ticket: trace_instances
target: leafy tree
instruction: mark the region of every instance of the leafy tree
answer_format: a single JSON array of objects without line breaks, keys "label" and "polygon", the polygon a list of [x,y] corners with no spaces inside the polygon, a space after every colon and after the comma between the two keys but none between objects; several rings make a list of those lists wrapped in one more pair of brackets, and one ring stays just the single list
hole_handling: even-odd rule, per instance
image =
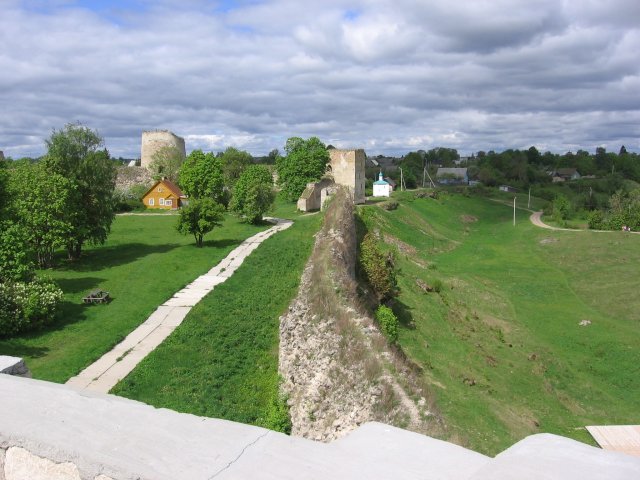
[{"label": "leafy tree", "polygon": [[275,199],[275,195],[272,186],[273,181],[271,173],[268,168],[262,165],[251,165],[241,175],[234,187],[232,199],[230,205],[230,209],[243,217],[250,223],[257,223],[262,220],[262,216],[271,208]]},{"label": "leafy tree", "polygon": [[213,153],[203,153],[202,150],[193,150],[187,157],[182,167],[180,175],[180,184],[185,194],[195,199],[204,198],[210,198],[219,203],[223,203],[225,198],[224,189],[224,183],[221,157],[217,158]]},{"label": "leafy tree", "polygon": [[[54,250],[67,244],[70,233],[75,226],[69,222],[69,210],[73,207],[75,199],[75,187],[72,181],[59,174],[48,172],[42,164],[28,165],[12,170],[10,180],[10,195],[13,200],[11,204],[11,216],[20,228],[20,236],[16,236],[12,241],[17,241],[21,238],[25,239],[36,255],[38,264],[42,267],[49,267],[52,263]],[[11,258],[12,254],[8,253],[6,257]],[[4,235],[12,235],[6,231]]]},{"label": "leafy tree", "polygon": [[34,268],[34,264],[32,258],[33,253],[30,249],[27,235],[25,231],[19,224],[7,220],[0,223],[0,282],[27,280],[32,279]]},{"label": "leafy tree", "polygon": [[276,166],[279,177],[279,182],[285,195],[289,201],[296,201],[305,189],[307,183],[313,182],[318,180],[322,177],[326,170],[326,166],[329,160],[329,154],[324,145],[317,137],[312,137],[307,140],[297,137],[292,137],[287,140],[285,147],[286,156],[276,159]]},{"label": "leafy tree", "polygon": [[181,168],[185,159],[182,151],[174,146],[164,146],[159,149],[152,155],[152,159],[149,168],[155,180],[158,180],[164,177],[173,182],[178,182]]},{"label": "leafy tree", "polygon": [[192,199],[187,206],[184,206],[180,211],[178,222],[176,227],[179,232],[184,235],[192,234],[195,239],[197,247],[202,247],[204,235],[212,231],[215,227],[220,226],[224,218],[224,207],[210,198],[204,198],[200,199]]},{"label": "leafy tree", "polygon": [[239,150],[233,147],[228,147],[221,156],[222,166],[224,177],[224,183],[227,188],[232,189],[242,173],[247,167],[253,163],[253,158],[248,152]]},{"label": "leafy tree", "polygon": [[266,161],[267,164],[271,164],[271,165],[275,164],[278,158],[280,157],[280,153],[278,149],[272,149],[267,156]]},{"label": "leafy tree", "polygon": [[553,217],[555,221],[561,223],[569,217],[571,209],[571,204],[568,198],[564,195],[558,194],[555,198],[553,202]]},{"label": "leafy tree", "polygon": [[78,124],[67,124],[64,129],[58,131],[54,130],[50,138],[46,142],[48,151],[42,162],[45,169],[53,175],[59,175],[69,180],[72,184],[70,202],[65,214],[67,221],[71,227],[67,235],[66,248],[70,259],[77,259],[81,254],[84,243],[88,241],[103,244],[107,237],[114,217],[114,206],[113,195],[117,173],[115,164],[111,161],[108,151],[103,148],[103,140],[97,132]]}]

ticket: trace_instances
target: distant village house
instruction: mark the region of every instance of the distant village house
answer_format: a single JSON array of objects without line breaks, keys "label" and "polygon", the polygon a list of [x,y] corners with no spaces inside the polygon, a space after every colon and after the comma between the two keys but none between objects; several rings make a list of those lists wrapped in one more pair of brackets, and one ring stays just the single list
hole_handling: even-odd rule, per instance
[{"label": "distant village house", "polygon": [[142,199],[143,204],[148,208],[155,209],[176,210],[182,206],[185,202],[187,197],[183,193],[179,187],[172,182],[166,179],[163,179],[156,182],[145,194]]},{"label": "distant village house", "polygon": [[442,167],[437,169],[436,178],[437,182],[443,185],[468,185],[469,181],[467,172],[467,168],[444,168]]},{"label": "distant village house", "polygon": [[561,168],[552,172],[552,182],[556,183],[558,182],[562,182],[580,179],[581,177],[580,173],[574,168]]}]

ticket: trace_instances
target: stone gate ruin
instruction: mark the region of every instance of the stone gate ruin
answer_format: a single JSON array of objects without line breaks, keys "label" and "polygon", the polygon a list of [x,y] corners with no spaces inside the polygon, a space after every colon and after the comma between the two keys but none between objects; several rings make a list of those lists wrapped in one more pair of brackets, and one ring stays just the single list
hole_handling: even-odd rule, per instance
[{"label": "stone gate ruin", "polygon": [[363,149],[341,149],[329,148],[330,159],[325,176],[320,181],[308,183],[297,203],[297,208],[303,212],[321,209],[327,197],[333,193],[335,184],[347,186],[353,197],[354,203],[359,204],[365,203],[365,164],[366,156]]}]

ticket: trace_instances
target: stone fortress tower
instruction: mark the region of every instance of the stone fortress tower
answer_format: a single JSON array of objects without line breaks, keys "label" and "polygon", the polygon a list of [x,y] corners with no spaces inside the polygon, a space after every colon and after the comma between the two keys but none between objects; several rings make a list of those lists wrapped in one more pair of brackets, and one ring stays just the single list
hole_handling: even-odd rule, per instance
[{"label": "stone fortress tower", "polygon": [[362,204],[366,202],[365,191],[365,167],[366,155],[363,149],[336,149],[331,146],[328,150],[330,157],[325,176],[318,182],[308,183],[297,203],[297,208],[304,212],[321,209],[326,199],[335,192],[335,185],[342,185],[349,188],[355,204]]},{"label": "stone fortress tower", "polygon": [[330,158],[329,170],[336,184],[348,186],[352,192],[354,197],[354,204],[360,204],[365,203],[365,166],[366,156],[363,149],[351,149],[347,150],[334,148],[329,150]]},{"label": "stone fortress tower", "polygon": [[141,143],[141,167],[148,168],[153,159],[153,155],[159,150],[164,147],[175,147],[182,153],[183,157],[186,157],[185,143],[184,139],[167,130],[155,130],[151,131],[143,131]]}]

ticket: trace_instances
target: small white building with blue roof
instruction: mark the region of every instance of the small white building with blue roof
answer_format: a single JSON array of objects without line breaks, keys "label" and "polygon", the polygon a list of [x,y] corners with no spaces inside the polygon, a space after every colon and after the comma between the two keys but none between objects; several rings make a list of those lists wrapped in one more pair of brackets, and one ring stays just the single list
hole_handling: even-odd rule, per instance
[{"label": "small white building with blue roof", "polygon": [[382,172],[379,172],[379,179],[373,183],[373,197],[390,197],[392,189],[391,185],[384,179]]}]

